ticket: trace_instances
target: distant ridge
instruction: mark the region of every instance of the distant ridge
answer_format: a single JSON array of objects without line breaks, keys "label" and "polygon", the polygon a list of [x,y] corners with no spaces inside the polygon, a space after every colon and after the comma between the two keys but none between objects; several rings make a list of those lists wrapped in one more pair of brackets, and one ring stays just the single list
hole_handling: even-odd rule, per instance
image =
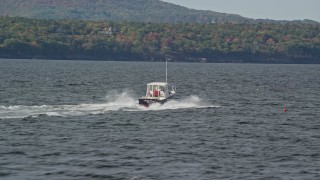
[{"label": "distant ridge", "polygon": [[250,19],[237,15],[233,15],[208,11],[202,11],[190,9],[180,6],[157,0],[80,0],[0,0],[0,15],[11,16],[15,16],[31,18],[56,19],[75,19],[98,20],[127,21],[140,22],[171,23],[176,23],[180,22],[187,23],[200,23],[223,22],[244,22]]},{"label": "distant ridge", "polygon": [[274,22],[276,21],[260,20],[256,20],[243,17],[239,15],[221,13],[210,11],[206,11],[190,9],[180,6],[158,0],[0,0],[0,16],[35,18],[46,19],[67,19],[98,20],[121,21],[142,22],[165,23],[223,23],[228,22],[232,23],[259,22]]}]

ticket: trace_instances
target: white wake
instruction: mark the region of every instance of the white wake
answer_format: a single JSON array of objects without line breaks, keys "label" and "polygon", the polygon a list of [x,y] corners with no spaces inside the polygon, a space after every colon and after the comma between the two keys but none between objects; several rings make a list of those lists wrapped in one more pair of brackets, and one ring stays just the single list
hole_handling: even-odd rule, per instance
[{"label": "white wake", "polygon": [[196,96],[192,96],[179,100],[173,99],[162,105],[160,104],[153,104],[148,108],[138,105],[138,100],[127,92],[123,92],[119,93],[115,91],[110,93],[106,97],[105,103],[90,104],[68,105],[53,105],[31,106],[25,106],[21,105],[13,106],[0,106],[0,119],[7,119],[31,117],[36,117],[40,115],[55,116],[60,116],[64,117],[69,116],[79,116],[101,114],[114,111],[147,111],[170,110],[178,109],[195,108],[216,108],[220,107],[205,102],[200,98]]}]

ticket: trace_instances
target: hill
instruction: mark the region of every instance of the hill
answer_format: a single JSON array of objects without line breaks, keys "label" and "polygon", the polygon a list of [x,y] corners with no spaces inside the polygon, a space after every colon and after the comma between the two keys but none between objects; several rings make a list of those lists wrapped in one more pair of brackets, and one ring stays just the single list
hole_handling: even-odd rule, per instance
[{"label": "hill", "polygon": [[0,0],[0,16],[35,18],[48,19],[64,19],[87,20],[97,20],[120,21],[141,22],[164,23],[223,23],[227,22],[234,23],[275,23],[284,24],[288,23],[297,24],[319,24],[318,22],[310,20],[282,21],[277,21],[265,19],[252,19],[243,17],[238,15],[191,9],[158,0],[79,0]]},{"label": "hill", "polygon": [[231,22],[235,23],[252,21],[252,19],[245,18],[238,15],[227,14],[210,11],[203,11],[191,9],[158,0],[81,0],[0,0],[0,16],[36,18],[49,19],[71,19],[94,20],[125,21],[163,23],[210,23],[214,22],[216,23]]}]

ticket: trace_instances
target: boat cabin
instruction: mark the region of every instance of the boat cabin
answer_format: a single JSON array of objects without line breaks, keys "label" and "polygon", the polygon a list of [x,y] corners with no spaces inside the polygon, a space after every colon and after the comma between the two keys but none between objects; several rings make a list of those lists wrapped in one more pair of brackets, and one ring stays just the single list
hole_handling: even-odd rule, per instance
[{"label": "boat cabin", "polygon": [[146,97],[149,98],[167,98],[170,94],[169,87],[168,83],[160,82],[154,82],[147,84],[147,88]]},{"label": "boat cabin", "polygon": [[168,83],[160,82],[154,82],[152,83],[147,84],[147,89],[146,96],[139,98],[139,104],[145,106],[145,107],[149,107],[150,104],[157,103],[163,104],[164,103],[170,98],[171,98],[175,95],[175,91],[176,91],[174,86],[173,85],[171,90],[169,90],[169,85]]}]

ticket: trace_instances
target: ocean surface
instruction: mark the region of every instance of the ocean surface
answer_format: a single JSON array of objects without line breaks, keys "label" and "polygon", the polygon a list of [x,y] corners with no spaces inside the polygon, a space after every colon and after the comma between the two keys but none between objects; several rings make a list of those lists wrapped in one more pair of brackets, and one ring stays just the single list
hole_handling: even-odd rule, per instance
[{"label": "ocean surface", "polygon": [[69,61],[29,60],[9,60],[1,59],[0,64],[0,179],[98,179],[151,180],[155,179],[192,180],[235,179],[320,179],[320,65],[218,64],[176,63],[168,63],[169,81],[177,86],[177,94],[171,101],[163,105],[153,105],[149,108],[139,106],[137,99],[145,94],[146,84],[153,81],[165,81],[165,63],[129,62]]}]

